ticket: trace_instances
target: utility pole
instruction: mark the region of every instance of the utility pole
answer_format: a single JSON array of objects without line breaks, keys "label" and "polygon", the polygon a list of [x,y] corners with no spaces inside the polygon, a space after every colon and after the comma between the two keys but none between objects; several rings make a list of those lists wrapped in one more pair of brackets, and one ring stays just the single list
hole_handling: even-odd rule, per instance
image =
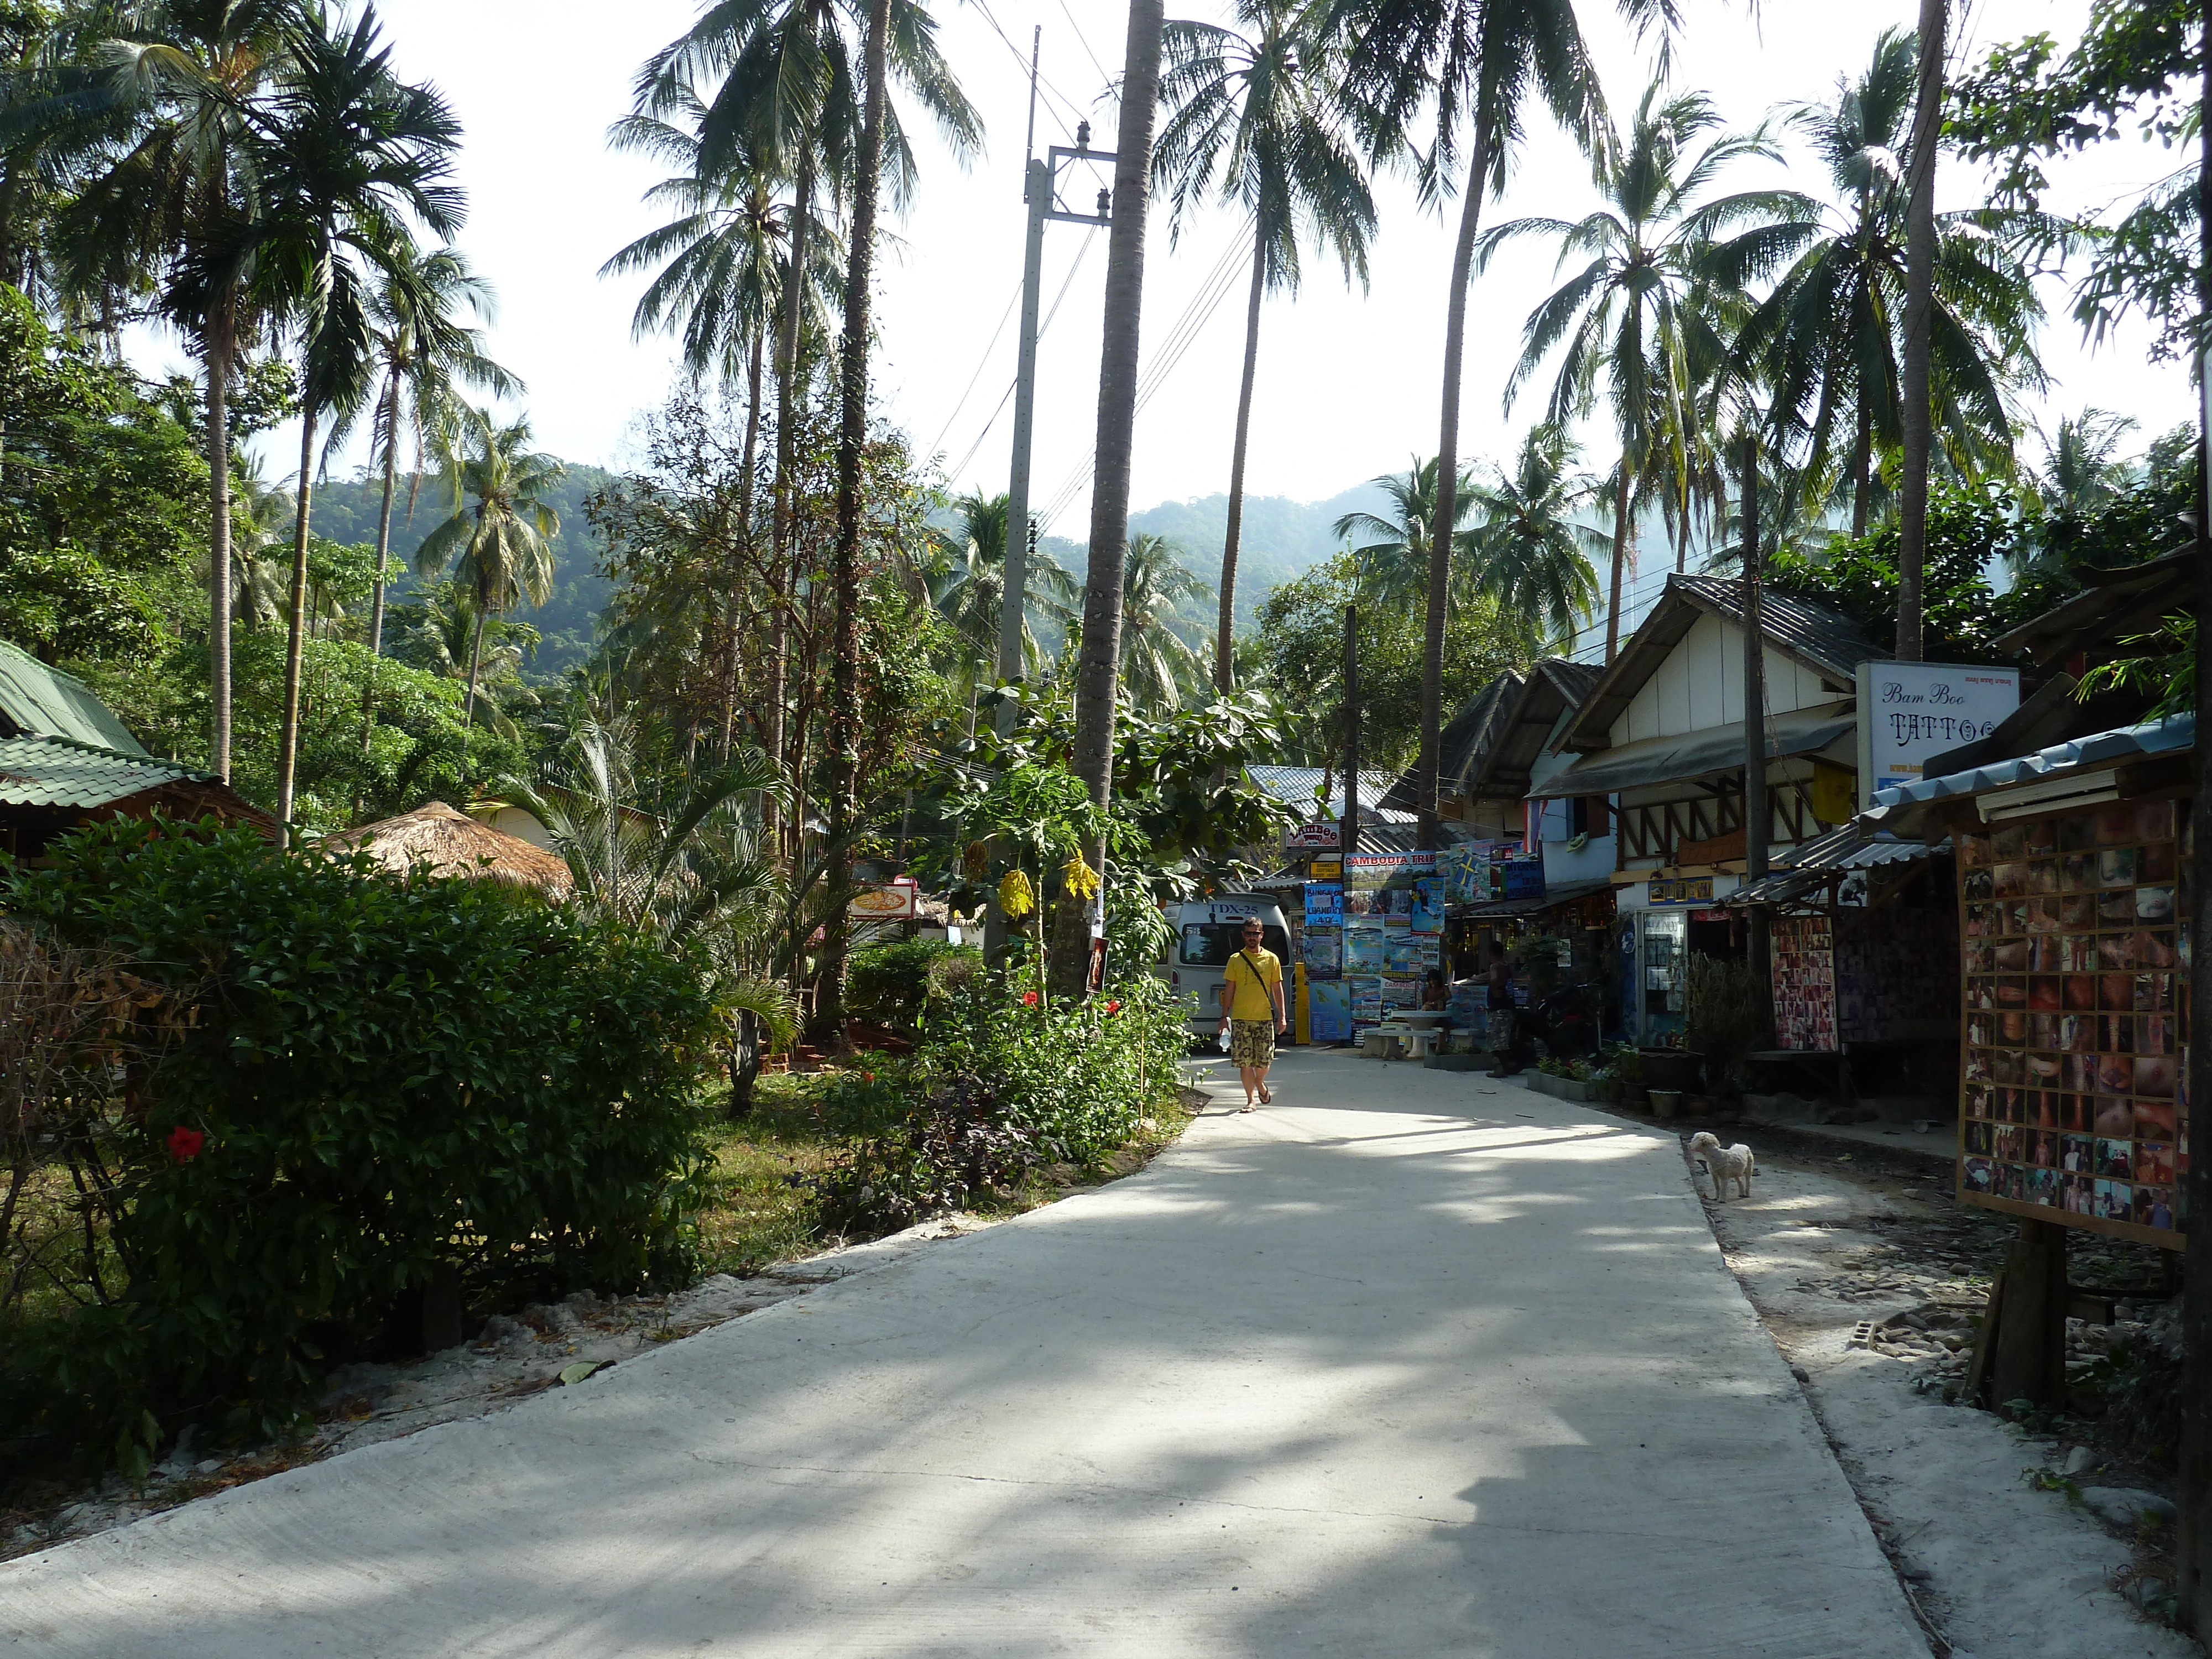
[{"label": "utility pole", "polygon": [[[1028,137],[1026,141],[1024,196],[1027,214],[1007,519],[997,675],[1003,683],[1022,674],[1036,350],[1041,294],[1042,258],[1045,215],[1051,200],[1050,167],[1033,155],[1042,26],[1033,34]],[[995,720],[1001,736],[1010,733],[1017,710],[1011,702],[1000,703]]]},{"label": "utility pole", "polygon": [[[1044,224],[1049,218],[1097,228],[1110,223],[1110,193],[1102,191],[1093,216],[1061,212],[1054,204],[1059,170],[1065,160],[1112,166],[1117,155],[1090,149],[1090,124],[1079,122],[1075,148],[1049,146],[1045,159],[1033,155],[1041,26],[1033,39],[1028,151],[1024,198],[1028,209],[1014,403],[1013,431],[997,676],[1001,682],[1015,679],[1023,673],[1022,644],[1025,617],[1027,569],[1034,537],[1029,515]],[[1001,736],[1010,733],[1018,711],[1011,702],[1001,702],[995,721]]]},{"label": "utility pole", "polygon": [[[1759,439],[1754,427],[1743,436],[1741,470],[1742,565],[1743,568],[1745,776],[1743,805],[1747,886],[1759,881],[1767,873],[1771,824],[1767,793],[1763,671],[1764,643],[1759,586],[1761,554],[1758,514]],[[1754,902],[1747,909],[1747,963],[1762,999],[1771,1006],[1771,943],[1766,908]]]}]

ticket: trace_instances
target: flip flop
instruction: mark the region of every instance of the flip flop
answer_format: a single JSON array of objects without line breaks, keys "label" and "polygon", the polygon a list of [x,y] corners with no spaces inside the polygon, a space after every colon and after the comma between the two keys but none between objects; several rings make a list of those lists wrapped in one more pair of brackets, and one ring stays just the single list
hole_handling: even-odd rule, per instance
[{"label": "flip flop", "polygon": [[1256,1109],[1254,1104],[1249,1103],[1239,1109],[1241,1113],[1251,1113]]},{"label": "flip flop", "polygon": [[1259,1097],[1261,1103],[1272,1103],[1272,1093],[1264,1084],[1260,1086],[1259,1092]]}]

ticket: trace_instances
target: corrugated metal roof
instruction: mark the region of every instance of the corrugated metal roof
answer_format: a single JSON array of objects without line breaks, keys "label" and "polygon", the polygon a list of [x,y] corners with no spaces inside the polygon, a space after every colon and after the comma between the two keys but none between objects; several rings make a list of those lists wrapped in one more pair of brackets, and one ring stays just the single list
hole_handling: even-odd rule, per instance
[{"label": "corrugated metal roof", "polygon": [[[1265,793],[1310,817],[1318,805],[1317,792],[1325,775],[1325,768],[1286,765],[1253,765],[1246,768],[1247,775]],[[1392,775],[1362,769],[1360,790],[1360,813],[1363,823],[1377,819],[1385,823],[1413,823],[1414,815],[1378,805],[1394,781]],[[1340,820],[1346,805],[1340,774],[1328,774],[1332,786],[1328,811]]]},{"label": "corrugated metal roof", "polygon": [[1894,816],[1902,809],[1976,796],[1984,793],[2063,776],[2069,771],[2102,767],[2136,757],[2175,754],[2194,748],[2194,714],[2190,712],[2158,721],[2098,733],[2046,747],[2034,754],[2015,757],[1931,779],[1928,778],[1876,792],[1875,811]]},{"label": "corrugated metal roof", "polygon": [[10,738],[24,734],[61,738],[128,756],[144,756],[148,751],[88,687],[72,676],[50,667],[12,645],[0,641],[0,737]]},{"label": "corrugated metal roof", "polygon": [[1487,797],[1517,798],[1531,787],[1533,766],[1564,711],[1578,708],[1603,674],[1601,667],[1556,658],[1540,661],[1507,715],[1489,752],[1469,782],[1467,793]]},{"label": "corrugated metal roof", "polygon": [[1826,884],[1831,877],[1855,871],[1918,861],[1948,850],[1948,838],[1931,842],[1899,836],[1861,818],[1775,854],[1766,877],[1741,887],[1723,902],[1729,906],[1787,902]]},{"label": "corrugated metal roof", "polygon": [[89,810],[165,785],[185,781],[215,782],[179,764],[144,756],[123,754],[59,737],[39,736],[0,738],[0,805]]},{"label": "corrugated metal roof", "polygon": [[[1743,624],[1742,581],[1739,579],[1670,574],[1661,599],[1580,703],[1577,717],[1562,734],[1557,748],[1586,754],[1610,745],[1609,728],[1702,615],[1713,615],[1741,629]],[[1759,605],[1765,646],[1810,669],[1838,692],[1854,690],[1857,663],[1878,657],[1878,650],[1849,617],[1824,605],[1765,589]]]}]

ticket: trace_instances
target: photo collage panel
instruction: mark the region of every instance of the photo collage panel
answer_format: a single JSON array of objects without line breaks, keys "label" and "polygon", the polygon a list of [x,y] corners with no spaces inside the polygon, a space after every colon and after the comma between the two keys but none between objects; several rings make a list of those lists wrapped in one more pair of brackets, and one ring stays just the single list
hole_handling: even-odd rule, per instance
[{"label": "photo collage panel", "polygon": [[1832,1052],[1837,1048],[1837,1006],[1832,922],[1825,915],[1777,916],[1772,924],[1772,978],[1777,1045],[1781,1049],[1802,1052]]},{"label": "photo collage panel", "polygon": [[1960,1194],[2050,1206],[2061,1222],[2075,1216],[2171,1231],[2183,1225],[2180,1188],[2188,1158],[2185,1025],[2190,947],[2180,872],[2188,866],[2186,811],[2171,799],[2117,804],[1958,836],[1964,976],[1964,1059]]}]

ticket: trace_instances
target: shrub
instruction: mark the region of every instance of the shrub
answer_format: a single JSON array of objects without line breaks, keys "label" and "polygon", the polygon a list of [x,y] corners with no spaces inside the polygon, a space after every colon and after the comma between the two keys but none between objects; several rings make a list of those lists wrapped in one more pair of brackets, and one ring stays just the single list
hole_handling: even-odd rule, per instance
[{"label": "shrub", "polygon": [[915,1054],[905,1060],[872,1059],[833,1084],[824,1104],[832,1126],[853,1139],[848,1160],[815,1182],[829,1217],[842,1226],[899,1227],[1015,1183],[1041,1161],[1089,1164],[1129,1140],[1176,1085],[1176,1064],[1188,1049],[1185,1012],[1163,982],[1147,975],[1117,982],[1086,1002],[1048,1004],[1018,977],[1010,982],[967,973],[939,975]]},{"label": "shrub", "polygon": [[943,940],[915,939],[889,942],[854,951],[850,956],[845,996],[846,1008],[860,1018],[908,1033],[917,1029],[930,992],[933,973],[945,958],[971,958],[980,965],[982,953],[972,946],[955,945]]},{"label": "shrub", "polygon": [[38,1374],[52,1424],[102,1441],[227,1407],[234,1433],[266,1433],[295,1411],[316,1383],[327,1341],[370,1334],[405,1299],[456,1276],[482,1291],[519,1279],[615,1288],[676,1280],[687,1267],[683,1221],[704,1162],[695,1084],[718,1022],[688,959],[490,883],[380,873],[365,860],[276,852],[244,830],[121,823],[82,830],[54,845],[52,866],[15,876],[4,897],[20,919],[62,942],[118,950],[155,981],[210,984],[191,1029],[117,1121],[112,1239],[128,1284],[10,1356]]}]

